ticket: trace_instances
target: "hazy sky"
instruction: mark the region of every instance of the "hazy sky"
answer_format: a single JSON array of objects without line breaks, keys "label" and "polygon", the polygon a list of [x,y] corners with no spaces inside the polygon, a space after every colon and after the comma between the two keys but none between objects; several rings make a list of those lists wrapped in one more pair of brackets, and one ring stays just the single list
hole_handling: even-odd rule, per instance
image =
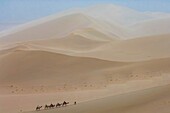
[{"label": "hazy sky", "polygon": [[125,6],[142,11],[148,11],[169,12],[170,14],[170,0],[0,0],[0,23],[20,23],[28,21],[45,16],[56,13],[72,8],[79,8],[97,4],[108,3],[116,4],[118,5]]}]

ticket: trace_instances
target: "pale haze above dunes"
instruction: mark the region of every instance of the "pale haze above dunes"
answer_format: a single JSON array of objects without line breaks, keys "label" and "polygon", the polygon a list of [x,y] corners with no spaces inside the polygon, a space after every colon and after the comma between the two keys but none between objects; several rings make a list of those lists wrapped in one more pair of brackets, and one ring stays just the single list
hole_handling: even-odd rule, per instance
[{"label": "pale haze above dunes", "polygon": [[[161,12],[141,12],[125,7],[110,4],[106,5],[98,5],[85,8],[74,9],[66,11],[40,19],[0,32],[0,112],[7,113],[18,113],[21,111],[28,113],[34,113],[33,111],[37,105],[42,105],[60,102],[66,100],[72,103],[76,100],[79,104],[76,106],[69,106],[65,108],[39,111],[42,113],[72,113],[76,110],[77,113],[134,113],[159,113],[155,109],[159,106],[163,109],[160,113],[166,113],[170,112],[170,99],[169,95],[170,72],[170,14]],[[104,103],[103,108],[101,109],[102,102]],[[8,106],[12,106],[9,110]],[[122,97],[126,100],[121,100]],[[136,99],[135,101],[132,97]]]},{"label": "pale haze above dunes", "polygon": [[[149,35],[155,35],[152,33],[156,30],[156,35],[161,34],[168,34],[168,29],[166,29],[170,26],[169,24],[170,14],[163,13],[141,12],[136,11],[132,9],[126,8],[120,6],[110,5],[99,5],[91,7],[84,9],[78,9],[74,10],[66,11],[57,15],[53,15],[42,19],[36,20],[24,25],[22,25],[17,28],[1,32],[0,36],[2,41],[7,39],[12,36],[14,40],[22,41],[22,40],[41,39],[48,38],[46,39],[53,38],[60,38],[66,36],[66,34],[75,33],[76,33],[77,30],[81,30],[87,28],[91,28],[95,30],[99,30],[100,34],[102,31],[105,35],[110,36],[111,34],[111,39],[116,39],[114,38],[122,39],[126,39],[144,36]],[[49,33],[44,33],[45,35],[41,36],[43,35],[38,32],[47,32]],[[28,36],[29,38],[30,33],[35,35],[31,36],[31,38],[27,39]],[[25,37],[23,38],[22,32],[23,34],[24,32]]]}]

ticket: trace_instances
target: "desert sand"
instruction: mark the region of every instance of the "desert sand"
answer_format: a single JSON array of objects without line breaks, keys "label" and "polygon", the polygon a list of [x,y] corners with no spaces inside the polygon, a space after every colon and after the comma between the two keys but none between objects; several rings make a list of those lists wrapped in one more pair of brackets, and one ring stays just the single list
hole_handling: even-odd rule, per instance
[{"label": "desert sand", "polygon": [[[36,113],[35,109],[37,105],[42,105],[44,109],[44,105],[59,102],[68,101],[71,103],[66,107],[59,108],[49,110],[41,110],[40,113],[96,113],[169,113],[170,99],[169,92],[170,84],[170,14],[158,12],[141,12],[120,6],[110,5],[98,5],[86,8],[69,10],[56,15],[50,16],[30,22],[8,30],[0,32],[0,112],[5,113],[18,113],[22,112],[29,113]],[[72,105],[74,101],[77,101],[77,105]]]},{"label": "desert sand", "polygon": [[[153,113],[151,112],[160,113],[162,112],[165,113],[169,110],[170,110],[169,105],[170,105],[169,98],[170,100],[169,95],[170,91],[169,90],[170,86],[168,85],[164,86],[161,86],[153,88],[137,91],[129,93],[125,93],[120,95],[113,96],[109,96],[104,98],[98,99],[92,101],[81,103],[80,103],[77,105],[72,105],[62,108],[55,109],[49,110],[43,110],[39,113],[80,113],[105,113],[115,113],[113,112],[120,113],[137,113],[135,112],[144,113]],[[28,112],[31,113],[36,113],[36,111],[32,111],[34,112]]]}]

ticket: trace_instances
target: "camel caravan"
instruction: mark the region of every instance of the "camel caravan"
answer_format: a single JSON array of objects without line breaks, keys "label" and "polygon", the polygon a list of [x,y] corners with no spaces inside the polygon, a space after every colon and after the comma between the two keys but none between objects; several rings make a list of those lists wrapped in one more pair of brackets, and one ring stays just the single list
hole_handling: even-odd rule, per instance
[{"label": "camel caravan", "polygon": [[[44,110],[50,109],[53,108],[63,107],[68,105],[70,103],[65,101],[62,103],[57,103],[56,105],[51,103],[52,104],[48,105],[47,104],[44,106]],[[37,111],[41,110],[42,106],[37,105],[39,106],[36,107],[36,111]],[[74,105],[76,105],[76,102],[74,102]]]}]

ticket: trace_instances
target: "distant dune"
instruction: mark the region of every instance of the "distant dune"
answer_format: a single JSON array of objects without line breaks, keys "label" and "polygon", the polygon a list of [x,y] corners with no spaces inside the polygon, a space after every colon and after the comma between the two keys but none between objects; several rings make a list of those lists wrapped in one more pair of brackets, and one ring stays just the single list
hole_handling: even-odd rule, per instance
[{"label": "distant dune", "polygon": [[0,112],[7,113],[20,113],[18,112],[34,113],[36,105],[42,105],[54,103],[68,101],[72,104],[75,100],[79,103],[74,106],[72,105],[58,109],[50,110],[43,110],[39,113],[52,113],[56,112],[63,113],[70,113],[74,112],[81,113],[137,113],[166,113],[170,112],[169,106],[169,102],[170,60],[170,14],[158,12],[140,12],[124,7],[112,5],[99,5],[91,7],[66,11],[59,14],[50,16],[21,25],[15,28],[0,32]]},{"label": "distant dune", "polygon": [[4,31],[8,29],[10,29],[22,24],[23,23],[0,23],[0,32]]}]

